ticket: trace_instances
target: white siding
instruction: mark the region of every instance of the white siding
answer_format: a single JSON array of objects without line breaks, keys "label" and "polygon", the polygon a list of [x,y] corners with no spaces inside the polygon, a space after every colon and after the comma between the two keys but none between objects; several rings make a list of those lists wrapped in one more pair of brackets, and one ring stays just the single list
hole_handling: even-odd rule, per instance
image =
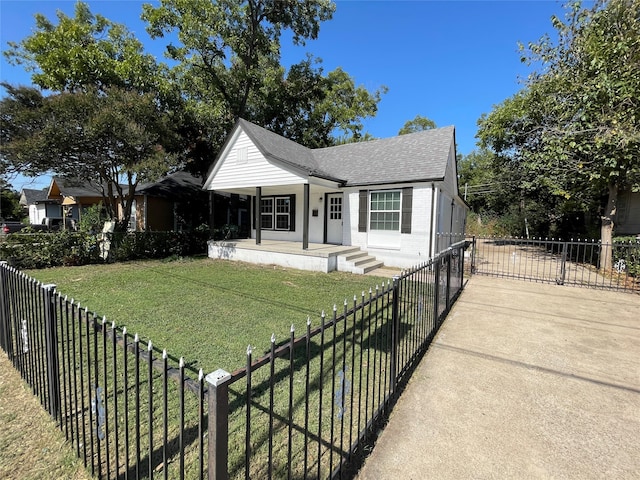
[{"label": "white siding", "polygon": [[[261,230],[261,237],[266,240],[277,240],[302,242],[304,215],[304,192],[302,184],[275,191],[272,188],[267,195],[272,196],[295,194],[295,231]],[[311,185],[309,199],[309,243],[323,243],[324,237],[324,197],[327,192],[335,192],[335,190],[328,190]],[[251,237],[255,239],[255,229],[252,229]],[[314,209],[318,211],[318,215],[314,217],[313,213]]]},{"label": "white siding", "polygon": [[[426,261],[429,257],[429,251],[431,227],[431,208],[432,192],[431,185],[419,184],[413,186],[412,219],[411,234],[400,234],[399,248],[391,249],[376,248],[368,244],[368,232],[358,232],[359,202],[359,189],[351,189],[345,190],[345,202],[344,211],[350,216],[344,220],[344,239],[343,244],[358,246],[383,261],[386,265],[406,268],[421,262]],[[374,190],[381,190],[399,188],[412,185],[403,185],[399,186],[377,186]]]},{"label": "white siding", "polygon": [[266,159],[243,131],[239,131],[237,139],[229,144],[222,157],[218,160],[219,164],[214,168],[215,178],[207,187],[211,190],[228,190],[259,186],[264,187],[307,183],[306,179],[294,173],[273,164]]}]

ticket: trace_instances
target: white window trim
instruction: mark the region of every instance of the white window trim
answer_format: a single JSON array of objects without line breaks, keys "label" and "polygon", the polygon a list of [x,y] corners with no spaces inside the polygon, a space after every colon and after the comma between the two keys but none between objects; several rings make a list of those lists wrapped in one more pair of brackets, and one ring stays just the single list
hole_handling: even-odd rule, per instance
[{"label": "white window trim", "polygon": [[[373,190],[369,192],[368,203],[368,231],[381,232],[400,232],[402,224],[402,189],[394,189],[392,190]],[[400,201],[398,210],[372,210],[372,200],[374,194],[385,193],[393,193],[398,192],[400,196]],[[393,230],[387,230],[373,229],[371,226],[371,217],[373,213],[398,213],[398,228]]]},{"label": "white window trim", "polygon": [[[260,204],[260,220],[261,230],[270,231],[290,231],[292,223],[291,218],[292,211],[291,206],[292,198],[288,195],[283,196],[265,196],[261,197],[261,201],[271,201],[271,213],[263,213]],[[287,213],[277,213],[277,200],[285,200],[289,201]],[[278,216],[286,216],[288,220],[286,228],[278,228],[277,223]],[[270,215],[272,228],[262,227],[262,218]]]}]

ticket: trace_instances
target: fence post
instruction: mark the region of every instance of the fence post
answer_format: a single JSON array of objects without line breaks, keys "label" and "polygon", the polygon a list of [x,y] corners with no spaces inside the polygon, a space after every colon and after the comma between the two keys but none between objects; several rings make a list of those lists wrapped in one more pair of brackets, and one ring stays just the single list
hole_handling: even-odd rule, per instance
[{"label": "fence post", "polygon": [[397,382],[398,363],[399,341],[399,291],[400,293],[399,281],[400,277],[396,275],[393,276],[392,297],[392,320],[391,343],[390,373],[391,383],[391,395],[395,393]]},{"label": "fence post", "polygon": [[45,329],[46,345],[47,373],[49,400],[49,413],[53,418],[58,419],[60,415],[60,402],[61,398],[60,391],[60,381],[58,351],[58,333],[56,311],[53,297],[56,285],[52,284],[43,285],[45,306]]},{"label": "fence post", "polygon": [[439,253],[434,260],[434,269],[435,273],[434,280],[434,315],[435,323],[437,324],[439,320],[439,314],[438,316],[439,306],[439,301],[440,287],[439,283],[440,279],[440,263],[441,259]]},{"label": "fence post", "polygon": [[559,285],[563,285],[565,280],[566,271],[567,251],[567,242],[563,242],[562,247],[561,269],[560,274],[560,278],[557,279],[556,282]]},{"label": "fence post", "polygon": [[460,289],[464,289],[465,256],[465,252],[467,245],[466,241],[461,244],[461,245],[458,249],[459,266],[460,282]]},{"label": "fence post", "polygon": [[476,244],[476,236],[473,236],[472,243],[471,261],[470,270],[470,276],[472,276],[475,272],[475,264]]},{"label": "fence post", "polygon": [[9,335],[10,331],[9,326],[9,296],[6,276],[7,272],[6,269],[7,265],[7,261],[1,261],[0,264],[0,346],[8,355],[11,360],[10,344]]},{"label": "fence post", "polygon": [[208,480],[228,480],[228,475],[228,384],[232,375],[221,368],[205,376],[208,385]]},{"label": "fence post", "polygon": [[451,265],[453,248],[449,247],[446,253],[447,259],[447,265],[446,288],[446,312],[449,312],[450,308],[450,304],[451,270]]}]

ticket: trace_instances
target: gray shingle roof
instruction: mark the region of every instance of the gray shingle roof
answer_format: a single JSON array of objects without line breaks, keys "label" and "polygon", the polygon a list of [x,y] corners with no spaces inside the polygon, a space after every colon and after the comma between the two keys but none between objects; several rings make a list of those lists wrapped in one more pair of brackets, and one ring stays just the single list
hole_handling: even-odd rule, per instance
[{"label": "gray shingle roof", "polygon": [[47,202],[56,202],[48,199],[48,188],[40,189],[31,189],[23,188],[22,193],[24,197],[25,205],[33,205],[38,203]]},{"label": "gray shingle roof", "polygon": [[202,192],[202,179],[183,171],[179,171],[162,178],[155,182],[147,183],[138,187],[135,194],[153,196],[166,198],[181,199],[189,198],[194,194]]},{"label": "gray shingle roof", "polygon": [[317,149],[310,149],[256,125],[241,119],[238,123],[266,157],[276,161],[305,171],[308,175],[337,180],[346,185],[363,185],[440,180],[444,179],[449,153],[455,142],[455,130],[453,126],[444,127],[390,138]]}]

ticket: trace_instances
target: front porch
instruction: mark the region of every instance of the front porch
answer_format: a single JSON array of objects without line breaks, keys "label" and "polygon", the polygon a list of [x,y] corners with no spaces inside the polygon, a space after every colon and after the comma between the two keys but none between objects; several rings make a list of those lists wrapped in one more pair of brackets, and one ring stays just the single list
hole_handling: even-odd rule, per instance
[{"label": "front porch", "polygon": [[[307,249],[302,249],[301,243],[297,242],[274,240],[263,240],[257,245],[255,239],[236,239],[225,241],[208,241],[208,257],[222,259],[240,261],[257,264],[274,264],[279,266],[327,273],[335,270],[348,271],[355,273],[365,273],[384,264],[378,261],[356,246],[349,246],[314,243],[309,243]],[[349,267],[349,265],[360,269],[361,271]]]}]

